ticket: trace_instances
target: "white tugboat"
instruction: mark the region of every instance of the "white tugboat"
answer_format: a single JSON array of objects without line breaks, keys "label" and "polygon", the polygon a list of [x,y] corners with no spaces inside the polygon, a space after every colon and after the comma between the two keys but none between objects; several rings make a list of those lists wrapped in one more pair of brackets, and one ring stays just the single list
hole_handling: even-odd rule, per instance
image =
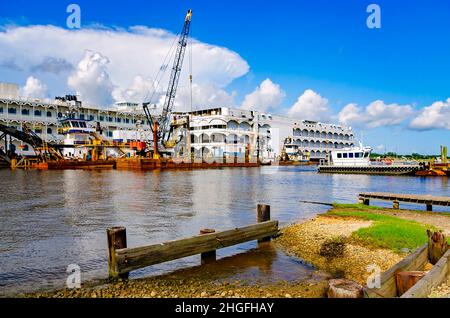
[{"label": "white tugboat", "polygon": [[333,173],[356,174],[367,174],[390,175],[414,175],[415,173],[423,168],[418,162],[404,162],[382,161],[371,161],[370,155],[372,151],[372,147],[365,147],[360,143],[358,147],[345,148],[331,151],[328,161],[322,160],[318,168],[318,173]]}]

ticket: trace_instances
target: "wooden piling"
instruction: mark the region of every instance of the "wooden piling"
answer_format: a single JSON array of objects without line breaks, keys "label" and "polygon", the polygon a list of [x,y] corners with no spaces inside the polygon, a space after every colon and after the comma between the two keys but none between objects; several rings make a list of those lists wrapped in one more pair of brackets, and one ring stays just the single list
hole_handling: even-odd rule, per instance
[{"label": "wooden piling", "polygon": [[[210,251],[202,253],[201,254],[201,264],[203,265],[215,262],[216,260],[216,250],[212,250],[214,251]],[[215,230],[213,229],[204,229],[200,230],[200,235],[204,235],[208,234],[215,233]]]},{"label": "wooden piling", "polygon": [[126,227],[115,227],[107,229],[108,249],[108,265],[109,277],[113,279],[121,278],[128,279],[128,273],[119,274],[118,264],[116,257],[116,250],[121,249],[127,248],[126,231]]},{"label": "wooden piling", "polygon": [[[270,221],[270,205],[258,204],[257,209],[257,222],[260,223],[268,221]],[[258,243],[268,242],[272,239],[270,237],[266,237],[259,240],[258,239]]]},{"label": "wooden piling", "polygon": [[393,209],[399,209],[399,201],[395,200],[393,202]]},{"label": "wooden piling", "polygon": [[449,244],[447,243],[447,239],[445,235],[441,231],[433,232],[429,230],[427,230],[428,242],[428,257],[431,264],[435,265],[447,251],[449,248]]},{"label": "wooden piling", "polygon": [[401,296],[405,293],[412,287],[421,279],[425,276],[427,272],[425,271],[402,271],[396,273],[396,278],[397,294],[399,297]]},{"label": "wooden piling", "polygon": [[366,198],[360,196],[358,199],[358,203],[361,204],[363,204],[368,206],[370,204],[370,200]]}]

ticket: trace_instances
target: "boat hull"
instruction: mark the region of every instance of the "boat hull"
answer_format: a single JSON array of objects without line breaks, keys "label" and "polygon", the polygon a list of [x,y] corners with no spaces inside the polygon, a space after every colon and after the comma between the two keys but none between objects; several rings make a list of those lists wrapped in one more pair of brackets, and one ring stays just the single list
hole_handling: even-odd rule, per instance
[{"label": "boat hull", "polygon": [[318,166],[318,173],[326,173],[349,174],[359,174],[382,175],[414,175],[420,170],[420,166],[409,166],[406,165],[402,166]]}]

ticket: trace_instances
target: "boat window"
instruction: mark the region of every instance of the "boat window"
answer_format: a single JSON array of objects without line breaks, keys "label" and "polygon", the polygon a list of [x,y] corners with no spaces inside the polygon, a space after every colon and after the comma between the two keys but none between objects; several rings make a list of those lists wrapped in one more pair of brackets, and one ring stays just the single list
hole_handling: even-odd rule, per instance
[{"label": "boat window", "polygon": [[343,158],[348,158],[348,154],[347,153],[343,153]]},{"label": "boat window", "polygon": [[79,128],[79,123],[77,122],[71,122],[73,128],[74,127]]},{"label": "boat window", "polygon": [[80,122],[79,125],[80,123],[80,127],[85,128],[87,127],[85,122]]},{"label": "boat window", "polygon": [[367,151],[365,154],[364,152],[364,156],[366,159],[369,155],[369,153]]},{"label": "boat window", "polygon": [[337,156],[337,158],[340,158],[338,159],[342,158],[342,154],[340,153],[338,153]]},{"label": "boat window", "polygon": [[363,157],[363,153],[355,153],[355,158],[362,158]]},{"label": "boat window", "polygon": [[354,153],[349,153],[349,158],[354,158]]}]

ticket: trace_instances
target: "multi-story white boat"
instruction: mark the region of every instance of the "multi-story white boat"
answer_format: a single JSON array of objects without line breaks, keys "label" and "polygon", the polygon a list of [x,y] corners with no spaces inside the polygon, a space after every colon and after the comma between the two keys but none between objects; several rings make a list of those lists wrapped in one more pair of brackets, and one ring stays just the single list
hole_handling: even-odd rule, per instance
[{"label": "multi-story white boat", "polygon": [[[174,116],[181,115],[189,118],[189,141],[187,150],[196,156],[208,156],[221,158],[225,156],[242,157],[249,155],[262,161],[275,161],[281,154],[284,147],[294,154],[306,154],[313,160],[325,159],[332,150],[354,146],[353,129],[343,126],[280,116],[264,112],[225,107],[218,108],[205,108],[188,112],[174,113]],[[65,119],[75,118],[93,123],[98,122],[102,128],[102,136],[117,142],[130,142],[135,139],[151,140],[151,129],[141,106],[136,103],[122,102],[108,108],[84,105],[72,95],[50,101],[31,98],[23,98],[19,96],[19,89],[17,85],[0,83],[0,124],[21,130],[25,125],[43,140],[62,145],[66,137],[61,129]],[[18,155],[25,156],[35,155],[32,147],[12,137],[12,142]],[[286,138],[290,138],[290,144],[285,145]]]}]

